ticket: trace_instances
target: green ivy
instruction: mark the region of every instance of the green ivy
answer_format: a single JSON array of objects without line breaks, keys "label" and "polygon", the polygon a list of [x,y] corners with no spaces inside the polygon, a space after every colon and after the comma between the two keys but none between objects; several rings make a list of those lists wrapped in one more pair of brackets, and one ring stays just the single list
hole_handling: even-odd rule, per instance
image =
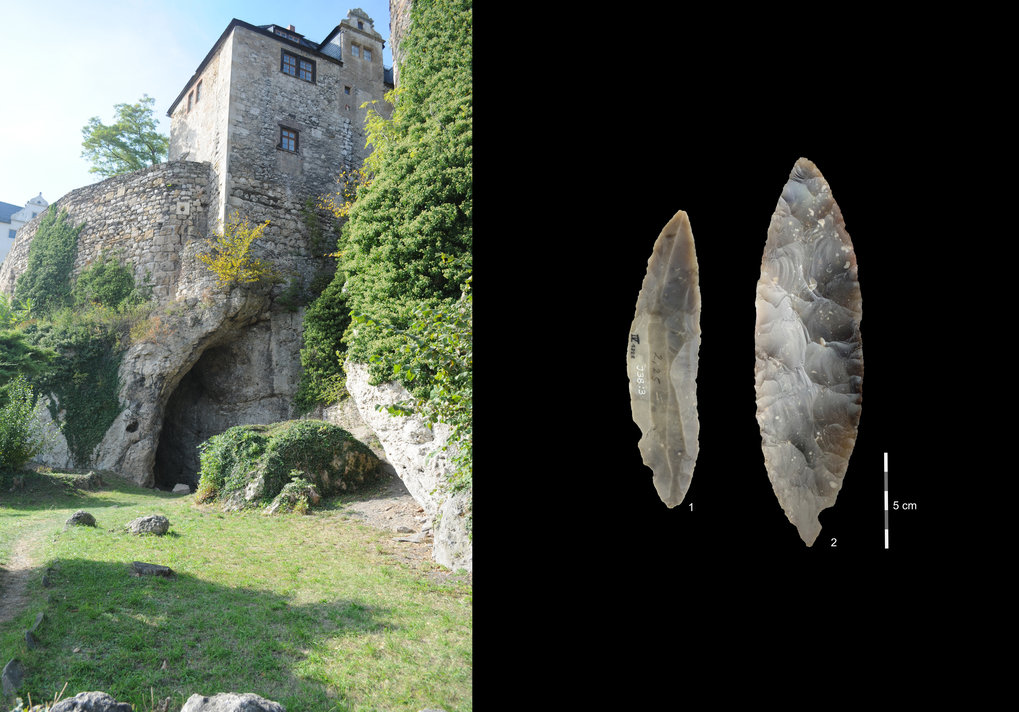
[{"label": "green ivy", "polygon": [[25,331],[26,337],[35,347],[55,351],[58,355],[44,372],[33,377],[33,383],[38,393],[50,396],[49,411],[54,421],[59,423],[76,467],[88,467],[91,463],[93,451],[121,411],[118,373],[122,355],[119,335],[109,324],[64,311],[59,319],[28,326]]},{"label": "green ivy", "polygon": [[400,416],[414,413],[422,416],[430,428],[440,422],[450,426],[451,432],[445,449],[451,450],[451,459],[455,468],[446,482],[451,493],[468,492],[468,508],[467,529],[471,531],[472,477],[473,316],[471,281],[468,277],[468,283],[459,301],[452,306],[416,309],[409,327],[402,329],[380,323],[363,316],[354,316],[354,322],[358,328],[373,333],[385,333],[401,342],[397,349],[375,360],[391,373],[391,378],[400,379],[410,387],[413,399],[389,406],[387,410],[392,415]]},{"label": "green ivy", "polygon": [[343,334],[350,321],[349,310],[344,299],[342,281],[334,279],[319,298],[306,311],[303,324],[303,346],[301,352],[302,370],[294,403],[298,415],[304,415],[319,405],[327,406],[337,402],[346,394],[344,385],[345,379],[341,364],[337,357],[337,351],[343,348]]},{"label": "green ivy", "polygon": [[50,206],[42,218],[30,245],[25,272],[18,277],[15,288],[15,298],[22,303],[30,300],[38,314],[46,314],[71,303],[71,274],[77,250],[77,238],[84,224],[75,226],[70,222],[66,209],[58,213],[55,204]]},{"label": "green ivy", "polygon": [[340,262],[333,281],[306,313],[300,404],[312,407],[344,380],[340,363],[347,358],[370,364],[375,382],[393,375],[383,362],[385,355],[399,350],[405,341],[393,331],[350,328],[351,311],[398,329],[407,329],[421,310],[450,308],[456,303],[472,269],[472,3],[467,0],[447,0],[443,2],[414,2],[410,28],[404,41],[405,59],[400,68],[400,88],[387,97],[396,105],[388,120],[370,107],[366,130],[373,152],[367,162],[374,178],[358,192],[339,240]]}]

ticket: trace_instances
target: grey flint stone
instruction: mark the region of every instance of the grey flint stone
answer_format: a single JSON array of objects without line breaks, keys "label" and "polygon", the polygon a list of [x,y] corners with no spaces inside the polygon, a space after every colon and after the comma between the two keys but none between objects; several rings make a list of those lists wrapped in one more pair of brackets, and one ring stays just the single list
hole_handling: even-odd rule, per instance
[{"label": "grey flint stone", "polygon": [[690,486],[698,453],[699,423],[697,409],[696,384],[700,338],[700,298],[697,261],[690,222],[685,211],[679,211],[664,228],[655,242],[637,304],[627,344],[627,361],[632,417],[643,433],[638,445],[644,462],[653,472],[653,481],[660,498],[671,509],[682,502]]},{"label": "grey flint stone", "polygon": [[757,411],[767,472],[781,507],[808,547],[813,544],[820,531],[819,512],[835,504],[854,448],[861,411],[863,368],[861,332],[862,306],[856,256],[840,210],[825,179],[814,164],[803,157],[796,162],[769,225],[757,290],[756,359],[755,375]]}]

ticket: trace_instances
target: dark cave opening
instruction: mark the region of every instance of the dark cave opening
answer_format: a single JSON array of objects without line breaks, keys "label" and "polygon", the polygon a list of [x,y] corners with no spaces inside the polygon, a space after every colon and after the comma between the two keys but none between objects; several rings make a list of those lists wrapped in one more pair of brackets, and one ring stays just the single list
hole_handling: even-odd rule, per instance
[{"label": "dark cave opening", "polygon": [[200,465],[198,446],[204,441],[225,429],[215,414],[223,394],[218,393],[217,383],[223,380],[217,376],[230,361],[229,348],[209,348],[181,380],[169,399],[165,408],[162,428],[155,455],[154,470],[155,487],[170,491],[176,484],[187,484],[193,492],[198,485]]},{"label": "dark cave opening", "polygon": [[170,491],[176,484],[187,484],[193,492],[198,483],[199,461],[197,446],[208,437],[202,433],[194,406],[201,396],[200,373],[196,373],[198,363],[184,377],[169,399],[164,414],[163,424],[155,455],[154,470],[155,487]]}]

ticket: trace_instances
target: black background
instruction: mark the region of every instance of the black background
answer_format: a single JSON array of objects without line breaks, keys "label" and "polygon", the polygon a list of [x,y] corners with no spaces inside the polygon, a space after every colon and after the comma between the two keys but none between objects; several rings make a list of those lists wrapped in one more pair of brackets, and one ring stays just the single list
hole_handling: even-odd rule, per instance
[{"label": "black background", "polygon": [[[478,135],[478,259],[490,320],[479,320],[479,343],[498,356],[492,373],[479,372],[479,425],[488,413],[493,430],[479,426],[479,462],[492,462],[494,477],[478,477],[478,497],[494,496],[509,522],[521,521],[505,543],[508,557],[529,556],[539,549],[570,570],[609,561],[649,571],[673,561],[699,560],[714,571],[769,562],[830,562],[867,568],[867,578],[934,564],[988,543],[988,520],[974,529],[962,489],[1000,453],[983,445],[1007,418],[992,414],[1002,395],[985,379],[1001,372],[1001,297],[1010,299],[1013,187],[1008,118],[996,80],[940,46],[897,45],[879,34],[855,41],[853,52],[780,41],[742,45],[737,59],[721,50],[699,51],[662,28],[657,51],[623,63],[617,43],[596,44],[559,69],[563,84],[536,93],[557,101],[509,102],[498,88],[514,84],[497,68],[487,81],[476,80],[479,111],[498,116],[496,136]],[[803,155],[820,167],[840,207],[857,254],[863,304],[863,408],[857,444],[835,506],[821,513],[821,535],[807,548],[777,503],[766,473],[755,414],[754,357],[755,290],[770,217],[796,160]],[[699,263],[702,304],[698,391],[700,450],[691,488],[681,506],[669,510],[659,499],[636,446],[641,433],[631,418],[623,353],[653,241],[680,208],[690,216]],[[890,550],[884,551],[884,452],[890,455],[890,500],[917,506],[890,512]]]},{"label": "black background", "polygon": [[[534,679],[548,679],[562,700],[622,701],[625,709],[660,709],[641,700],[664,697],[676,707],[692,688],[704,685],[716,700],[745,692],[763,700],[789,676],[822,686],[852,670],[862,684],[837,690],[843,699],[875,692],[866,682],[900,674],[922,659],[929,683],[953,687],[972,638],[1000,634],[1010,568],[1013,429],[1015,193],[1009,40],[996,36],[992,18],[931,14],[921,17],[842,7],[829,15],[819,5],[769,6],[756,18],[732,7],[705,21],[685,4],[652,26],[643,21],[626,33],[627,8],[514,45],[510,54],[476,41],[475,57],[491,57],[475,81],[478,112],[493,118],[476,147],[478,293],[486,302],[478,326],[479,348],[495,359],[478,373],[477,534],[483,561],[475,573],[502,595],[489,614]],[[858,257],[865,370],[859,437],[835,506],[820,514],[821,532],[813,547],[806,547],[781,510],[767,476],[755,414],[754,359],[755,290],[770,217],[796,160],[802,155],[818,165],[839,204]],[[663,226],[681,208],[690,216],[699,263],[702,304],[698,394],[701,451],[685,503],[670,510],[659,499],[637,447],[641,432],[632,421],[624,360],[629,328],[652,246]],[[884,452],[889,454],[890,500],[917,505],[890,513],[890,549],[884,550]]]}]

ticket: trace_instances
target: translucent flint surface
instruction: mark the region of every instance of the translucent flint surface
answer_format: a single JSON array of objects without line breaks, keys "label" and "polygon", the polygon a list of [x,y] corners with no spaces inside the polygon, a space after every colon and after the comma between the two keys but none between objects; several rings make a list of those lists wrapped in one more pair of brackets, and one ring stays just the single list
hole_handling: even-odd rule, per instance
[{"label": "translucent flint surface", "polygon": [[698,425],[696,395],[697,362],[700,336],[700,300],[697,263],[690,223],[685,212],[679,211],[664,228],[655,243],[637,303],[635,317],[629,333],[627,364],[633,418],[643,434],[638,444],[644,462],[654,473],[654,484],[661,499],[669,508],[680,504],[689,488],[698,452]]},{"label": "translucent flint surface", "polygon": [[805,543],[812,546],[820,531],[819,512],[835,504],[855,443],[861,411],[863,364],[860,324],[862,316],[856,257],[839,208],[824,177],[813,163],[801,157],[790,175],[770,224],[757,291],[756,358],[757,413],[767,471],[779,503]]}]

